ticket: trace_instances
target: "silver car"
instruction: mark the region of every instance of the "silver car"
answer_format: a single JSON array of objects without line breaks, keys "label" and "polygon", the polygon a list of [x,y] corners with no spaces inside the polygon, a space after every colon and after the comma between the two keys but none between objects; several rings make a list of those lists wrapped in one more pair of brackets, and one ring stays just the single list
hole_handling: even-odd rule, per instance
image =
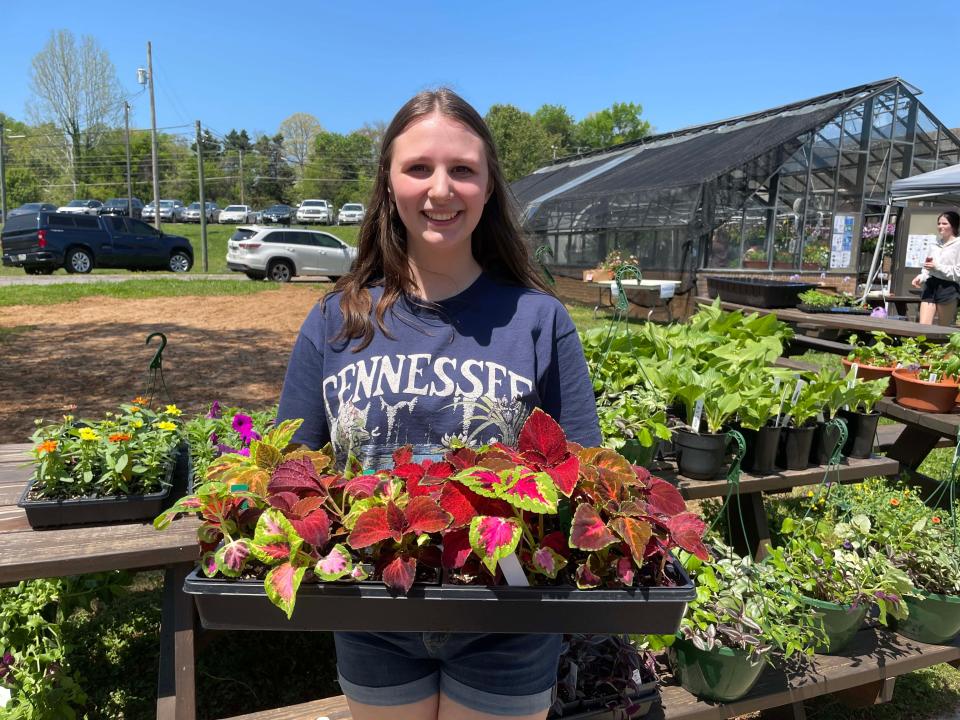
[{"label": "silver car", "polygon": [[[199,223],[201,219],[201,204],[197,201],[190,204],[185,211],[183,221],[189,223]],[[215,202],[205,202],[206,208],[206,217],[208,222],[215,223],[218,221],[221,211]]]},{"label": "silver car", "polygon": [[324,276],[334,281],[348,272],[356,258],[356,248],[350,246],[330,233],[320,231],[241,226],[234,233],[228,241],[226,260],[229,268],[233,271],[245,273],[250,279],[261,280],[265,278],[279,282],[287,282],[295,276]]}]

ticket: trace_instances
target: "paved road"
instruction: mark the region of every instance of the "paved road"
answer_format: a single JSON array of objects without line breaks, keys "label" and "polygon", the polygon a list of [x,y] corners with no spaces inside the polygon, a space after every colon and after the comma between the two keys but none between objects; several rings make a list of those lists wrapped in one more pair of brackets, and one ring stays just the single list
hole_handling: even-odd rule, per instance
[{"label": "paved road", "polygon": [[[57,273],[47,276],[19,275],[0,275],[0,287],[10,286],[108,282],[122,282],[134,280],[173,279],[185,281],[204,280],[237,280],[252,283],[243,274],[215,274],[171,273],[155,272],[153,273],[104,274],[95,274],[73,275],[62,273]],[[296,277],[292,282],[305,283],[327,282],[326,278],[314,277]]]}]

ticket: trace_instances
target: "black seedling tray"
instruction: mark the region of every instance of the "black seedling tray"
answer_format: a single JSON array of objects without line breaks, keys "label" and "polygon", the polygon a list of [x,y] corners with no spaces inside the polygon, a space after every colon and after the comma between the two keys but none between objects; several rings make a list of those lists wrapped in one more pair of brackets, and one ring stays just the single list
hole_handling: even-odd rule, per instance
[{"label": "black seedling tray", "polygon": [[840,306],[817,306],[801,304],[797,308],[803,312],[812,313],[824,313],[835,314],[858,315],[870,315],[873,309],[867,308],[850,307]]},{"label": "black seedling tray", "polygon": [[713,276],[707,276],[708,295],[712,298],[720,297],[723,301],[763,308],[779,308],[796,307],[799,302],[799,294],[815,288],[814,284],[798,282]]},{"label": "black seedling tray", "polygon": [[291,620],[268,600],[261,580],[207,579],[197,568],[185,579],[184,592],[194,596],[203,628],[218,630],[456,632],[518,633],[596,633],[671,634],[677,631],[688,602],[696,597],[696,587],[674,559],[674,568],[684,584],[672,587],[579,590],[570,586],[529,587],[503,586],[414,585],[407,596],[395,596],[383,583],[303,583],[298,592]]},{"label": "black seedling tray", "polygon": [[30,526],[36,528],[66,527],[99,524],[106,524],[153,519],[171,504],[174,485],[180,486],[189,473],[189,451],[185,445],[174,450],[160,491],[148,494],[102,497],[88,497],[54,500],[29,500],[34,481],[28,483],[17,504],[25,511]]}]

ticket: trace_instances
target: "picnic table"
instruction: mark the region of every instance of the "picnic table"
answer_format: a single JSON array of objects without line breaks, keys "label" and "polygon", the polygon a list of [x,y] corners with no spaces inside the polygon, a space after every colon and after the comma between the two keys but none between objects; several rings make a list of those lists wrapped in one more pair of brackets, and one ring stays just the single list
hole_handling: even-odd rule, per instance
[{"label": "picnic table", "polygon": [[[197,564],[199,556],[196,534],[199,521],[189,517],[177,520],[165,532],[159,532],[148,522],[74,528],[33,530],[28,524],[25,513],[16,504],[32,472],[24,464],[28,459],[29,444],[0,445],[0,584],[6,585],[25,580],[60,577],[113,570],[164,568],[164,580],[160,640],[160,661],[156,717],[160,720],[192,720],[195,716],[194,643],[195,625],[193,600],[182,592],[184,578]],[[181,454],[177,475],[185,480],[187,472],[185,455]]]},{"label": "picnic table", "polygon": [[[620,281],[628,300],[634,304],[652,307],[648,315],[648,320],[653,312],[661,303],[666,311],[668,321],[672,323],[673,319],[670,303],[680,282],[671,280],[640,280],[625,278]],[[591,280],[587,282],[597,287],[597,302],[594,308],[594,317],[601,307],[616,307],[616,280]]]}]

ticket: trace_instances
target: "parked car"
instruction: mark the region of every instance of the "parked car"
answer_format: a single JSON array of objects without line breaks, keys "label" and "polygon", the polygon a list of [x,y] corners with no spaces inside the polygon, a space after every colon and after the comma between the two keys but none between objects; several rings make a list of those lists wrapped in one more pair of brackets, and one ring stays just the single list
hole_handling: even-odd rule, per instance
[{"label": "parked car", "polygon": [[113,215],[130,216],[134,218],[141,218],[144,207],[143,201],[135,197],[131,199],[130,207],[128,207],[128,203],[126,198],[112,198],[107,200],[99,210],[99,215]]},{"label": "parked car", "polygon": [[261,212],[261,221],[265,224],[275,223],[289,226],[294,218],[295,212],[293,208],[284,204],[276,204],[266,209]]},{"label": "parked car", "polygon": [[226,262],[231,271],[244,272],[250,279],[261,280],[265,278],[279,282],[288,282],[293,276],[325,276],[334,281],[349,271],[356,258],[356,248],[350,246],[330,233],[319,231],[253,227],[238,227],[228,242]]},{"label": "parked car", "polygon": [[43,211],[55,212],[58,209],[53,204],[47,203],[26,203],[16,208],[12,209],[7,212],[7,219],[23,214],[28,214]]},{"label": "parked car", "polygon": [[[201,218],[200,202],[197,201],[190,204],[185,210],[183,221],[190,223],[199,223]],[[221,211],[216,203],[208,202],[205,203],[206,207],[206,212],[207,222],[218,222]]]},{"label": "parked car", "polygon": [[238,223],[243,224],[257,221],[257,213],[248,205],[228,205],[221,211],[218,222],[222,224],[233,223]]},{"label": "parked car", "polygon": [[347,203],[342,206],[338,214],[337,219],[337,224],[355,224],[363,221],[365,214],[365,209],[363,205],[358,203]]},{"label": "parked car", "polygon": [[[162,222],[178,222],[182,220],[185,209],[181,200],[162,200],[159,201],[160,207],[160,218]],[[149,202],[143,209],[141,217],[146,220],[153,220],[155,217],[153,202]]]},{"label": "parked car", "polygon": [[0,249],[3,266],[21,267],[29,274],[49,274],[62,266],[70,273],[88,273],[95,267],[141,270],[153,269],[186,272],[192,267],[194,254],[191,244],[186,238],[161,232],[141,220],[118,215],[102,215],[97,217],[43,211],[19,215],[9,220],[0,234]]},{"label": "parked car", "polygon": [[57,208],[56,212],[74,214],[78,214],[97,215],[99,210],[103,204],[100,200],[72,200],[67,205]]},{"label": "parked car", "polygon": [[333,211],[333,206],[327,200],[319,199],[307,199],[302,202],[296,212],[296,221],[304,224],[315,223],[331,224],[334,218]]}]

